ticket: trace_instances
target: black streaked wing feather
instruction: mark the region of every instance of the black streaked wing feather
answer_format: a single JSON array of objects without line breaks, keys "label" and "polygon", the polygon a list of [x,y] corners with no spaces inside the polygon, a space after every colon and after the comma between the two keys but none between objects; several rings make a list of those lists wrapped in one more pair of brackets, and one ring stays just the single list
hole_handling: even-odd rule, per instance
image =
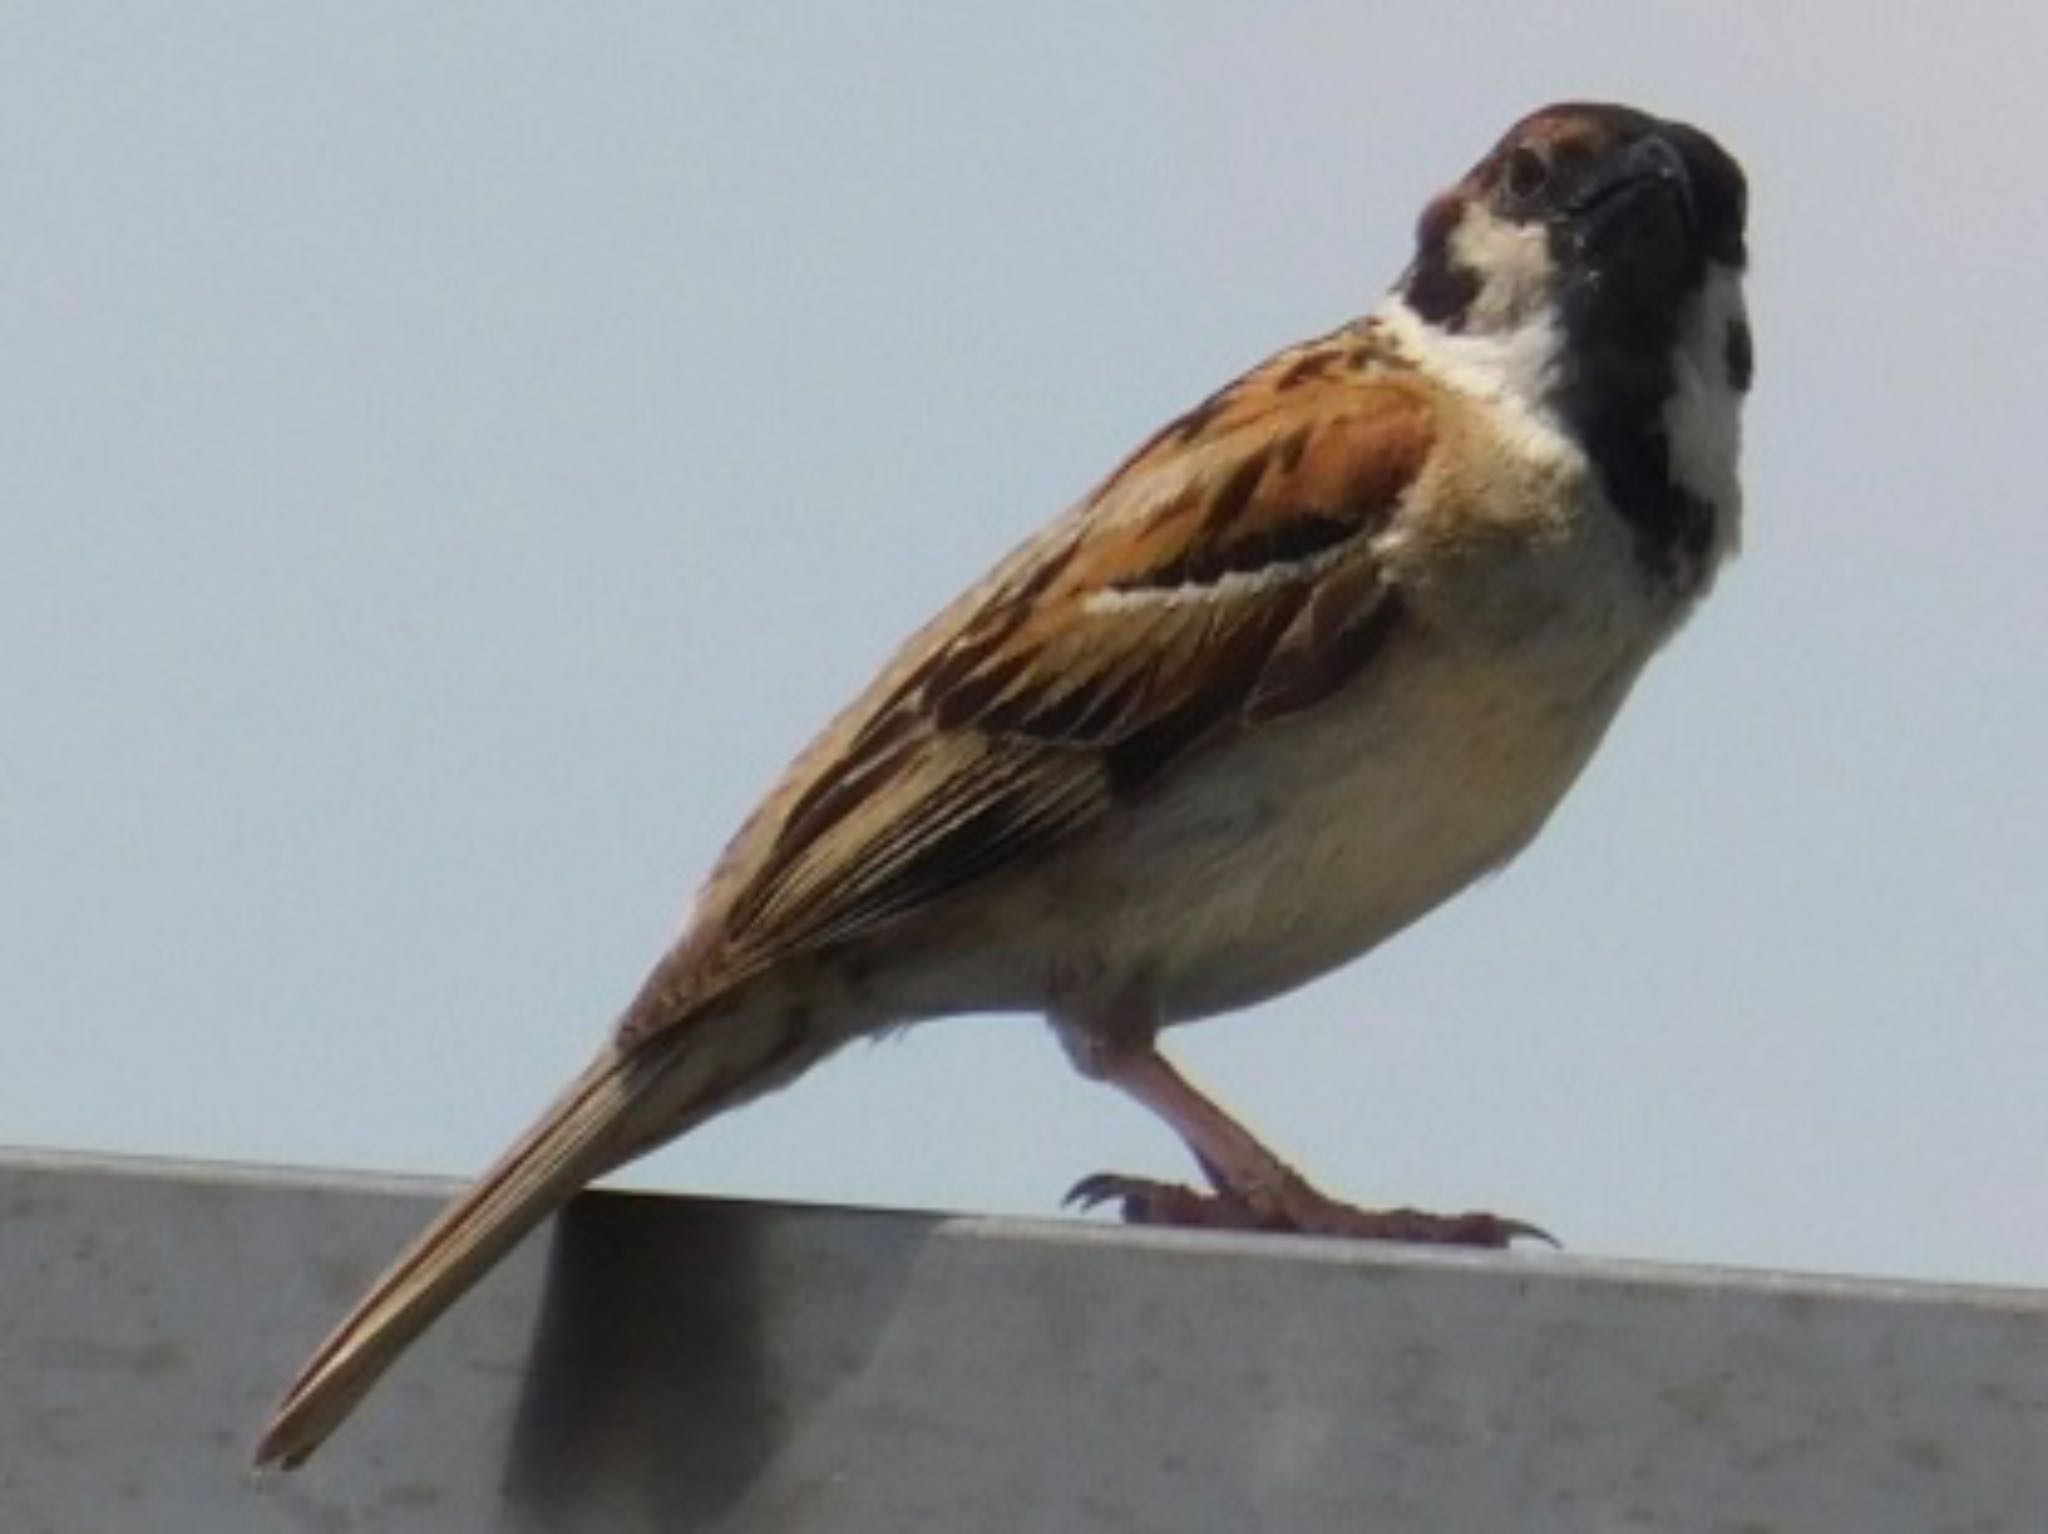
[{"label": "black streaked wing feather", "polygon": [[1435,437],[1428,401],[1408,387],[1377,377],[1352,332],[1281,355],[1203,404],[1191,431],[1169,426],[1126,462],[1040,552],[994,589],[876,702],[844,751],[822,764],[771,831],[775,841],[729,906],[719,938],[727,969],[751,970],[780,953],[842,941],[888,924],[997,869],[1019,865],[1068,837],[1225,729],[1305,708],[1348,680],[1371,656],[1396,614],[1368,548],[1427,458]]}]

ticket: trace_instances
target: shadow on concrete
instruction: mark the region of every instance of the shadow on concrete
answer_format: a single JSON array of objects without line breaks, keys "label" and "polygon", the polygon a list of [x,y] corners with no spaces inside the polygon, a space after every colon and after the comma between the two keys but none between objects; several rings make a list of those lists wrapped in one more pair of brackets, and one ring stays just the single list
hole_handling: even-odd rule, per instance
[{"label": "shadow on concrete", "polygon": [[[557,1222],[529,1374],[519,1404],[503,1485],[505,1526],[517,1532],[592,1527],[713,1528],[728,1523],[800,1424],[858,1375],[897,1307],[933,1220],[871,1219],[830,1210],[797,1216],[773,1231],[755,1207],[599,1192],[574,1200]],[[791,1333],[793,1315],[830,1315],[836,1330],[828,1345]],[[861,1247],[865,1261],[845,1262],[848,1240]]]}]

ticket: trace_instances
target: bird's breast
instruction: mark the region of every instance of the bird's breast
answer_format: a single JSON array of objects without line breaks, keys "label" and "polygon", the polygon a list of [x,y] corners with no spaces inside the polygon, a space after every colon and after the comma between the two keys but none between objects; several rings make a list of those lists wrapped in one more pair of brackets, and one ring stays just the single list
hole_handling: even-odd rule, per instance
[{"label": "bird's breast", "polygon": [[1577,667],[1536,647],[1519,653],[1464,649],[1426,630],[1409,630],[1354,687],[1324,705],[1220,745],[1149,802],[1134,804],[1056,880],[1066,908],[1084,917],[1065,926],[1076,971],[1145,990],[1168,1022],[1239,1007],[1296,986],[1363,953],[1521,850],[1574,781],[1606,729],[1640,664],[1640,655],[1606,650]]}]

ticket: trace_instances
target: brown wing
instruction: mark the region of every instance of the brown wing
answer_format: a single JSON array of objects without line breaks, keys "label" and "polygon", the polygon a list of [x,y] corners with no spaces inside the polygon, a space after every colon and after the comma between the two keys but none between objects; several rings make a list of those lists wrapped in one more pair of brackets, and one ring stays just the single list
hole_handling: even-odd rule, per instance
[{"label": "brown wing", "polygon": [[1350,678],[1369,658],[1396,611],[1369,548],[1425,462],[1435,436],[1427,397],[1381,371],[1350,330],[1276,357],[1156,435],[1070,516],[1013,559],[969,605],[926,632],[852,715],[845,746],[809,757],[780,814],[741,834],[768,839],[766,852],[727,858],[740,883],[715,926],[722,972],[754,970],[774,955],[845,939],[899,919],[969,881],[1037,855],[1153,782],[1215,735],[1310,705]]}]

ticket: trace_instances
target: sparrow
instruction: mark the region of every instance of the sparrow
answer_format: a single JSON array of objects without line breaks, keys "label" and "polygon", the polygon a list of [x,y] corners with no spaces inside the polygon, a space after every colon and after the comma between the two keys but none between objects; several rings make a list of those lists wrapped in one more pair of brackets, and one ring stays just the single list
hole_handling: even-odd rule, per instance
[{"label": "sparrow", "polygon": [[1412,260],[1372,313],[1262,362],[1158,430],[1076,506],[1037,533],[917,633],[797,759],[726,847],[683,926],[594,1060],[527,1133],[406,1251],[311,1357],[259,1441],[259,1464],[298,1464],[330,1434],[404,1348],[532,1228],[596,1176],[800,1075],[852,1040],[955,1013],[1041,1012],[1078,1068],[1158,1113],[1193,1153],[1208,1190],[1101,1175],[1075,1190],[1135,1220],[1501,1246],[1534,1228],[1491,1215],[1359,1210],[1322,1194],[1172,1067],[1156,1046],[1161,1030],[1284,993],[1364,953],[1526,847],[1587,762],[1646,662],[1700,600],[1738,539],[1738,417],[1753,365],[1744,301],[1746,182],[1735,160],[1702,130],[1620,105],[1566,103],[1527,116],[1419,217]]}]

